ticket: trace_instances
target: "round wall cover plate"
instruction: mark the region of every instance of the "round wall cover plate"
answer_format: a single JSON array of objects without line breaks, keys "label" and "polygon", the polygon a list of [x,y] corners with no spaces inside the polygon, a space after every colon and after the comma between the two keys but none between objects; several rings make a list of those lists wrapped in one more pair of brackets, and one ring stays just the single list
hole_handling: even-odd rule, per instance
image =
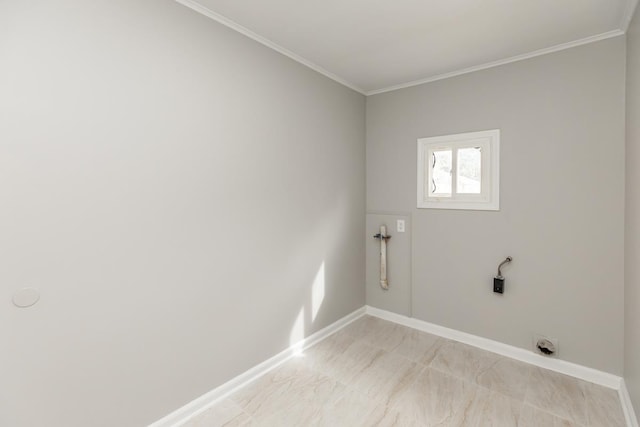
[{"label": "round wall cover plate", "polygon": [[31,288],[24,288],[15,292],[12,299],[13,303],[16,307],[25,308],[30,307],[37,303],[40,297],[38,290]]}]

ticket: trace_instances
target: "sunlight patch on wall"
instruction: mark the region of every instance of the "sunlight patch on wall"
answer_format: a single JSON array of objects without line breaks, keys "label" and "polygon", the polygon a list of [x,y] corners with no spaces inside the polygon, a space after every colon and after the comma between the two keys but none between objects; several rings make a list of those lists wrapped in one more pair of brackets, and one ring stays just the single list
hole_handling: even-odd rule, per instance
[{"label": "sunlight patch on wall", "polygon": [[303,342],[305,330],[305,311],[304,307],[302,307],[295,321],[290,334],[290,339],[289,343],[293,350],[295,355],[299,355],[302,354],[303,348]]},{"label": "sunlight patch on wall", "polygon": [[312,312],[312,321],[315,321],[320,308],[324,300],[325,294],[325,265],[324,261],[323,261],[315,277],[312,287],[312,306],[311,304]]}]

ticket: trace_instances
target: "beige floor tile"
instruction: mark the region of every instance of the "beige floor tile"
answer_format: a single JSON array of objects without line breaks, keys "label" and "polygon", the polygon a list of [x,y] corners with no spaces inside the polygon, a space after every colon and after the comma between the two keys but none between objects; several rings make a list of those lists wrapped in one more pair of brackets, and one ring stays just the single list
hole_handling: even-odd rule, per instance
[{"label": "beige floor tile", "polygon": [[384,401],[385,404],[390,404],[397,399],[402,392],[414,382],[424,367],[401,356],[391,353],[383,353],[380,357],[376,358],[373,363],[359,373],[350,383],[351,386],[369,396],[373,396]]},{"label": "beige floor tile", "polygon": [[187,423],[185,427],[247,426],[272,427],[306,426],[329,427],[414,427],[624,427],[624,419],[619,399],[615,391],[513,360],[463,344],[444,339],[369,316],[365,316],[240,390],[227,399]]},{"label": "beige floor tile", "polygon": [[367,334],[371,333],[371,332],[380,328],[385,328],[390,322],[385,321],[381,319],[367,315],[366,315],[351,323],[341,330],[357,339],[358,339]]},{"label": "beige floor tile", "polygon": [[355,339],[373,347],[389,351],[396,347],[401,342],[402,338],[410,329],[401,325],[375,318],[367,316],[358,320],[345,328],[345,332],[353,336]]},{"label": "beige floor tile", "polygon": [[[283,411],[293,411],[301,415],[308,403],[322,404],[336,394],[343,392],[345,387],[333,379],[309,368],[301,361],[292,360],[255,381],[232,395],[230,399],[241,407],[246,412],[258,421]],[[300,411],[298,407],[303,407]]]},{"label": "beige floor tile", "polygon": [[371,426],[382,427],[431,427],[429,426],[438,427],[449,427],[451,424],[443,424],[439,426],[435,425],[425,424],[419,419],[413,419],[409,417],[405,414],[399,410],[392,408],[386,413],[382,419],[378,421],[374,424],[370,424]]},{"label": "beige floor tile", "polygon": [[184,427],[247,427],[253,425],[251,417],[247,414],[235,403],[228,399],[221,402],[184,424]]},{"label": "beige floor tile", "polygon": [[587,412],[589,427],[624,427],[626,423],[617,391],[593,384],[586,384],[586,390]]},{"label": "beige floor tile", "polygon": [[293,427],[298,426],[303,427],[312,426],[320,417],[323,405],[315,402],[300,401],[295,404],[293,404],[286,408],[266,413],[256,418],[256,427]]},{"label": "beige floor tile", "polygon": [[369,396],[364,394],[357,390],[351,388],[344,393],[338,398],[327,403],[319,413],[317,419],[312,422],[312,426],[333,427],[367,427],[377,425],[386,415],[388,408],[384,402],[374,396]]},{"label": "beige floor tile", "polygon": [[385,352],[380,349],[372,347],[360,341],[355,341],[344,351],[335,357],[325,362],[321,362],[315,361],[311,366],[334,379],[346,385],[350,384],[353,380],[363,372],[369,369]]},{"label": "beige floor tile", "polygon": [[582,427],[580,425],[568,420],[561,418],[537,408],[531,406],[525,403],[521,411],[520,418],[516,427]]},{"label": "beige floor tile", "polygon": [[438,349],[448,341],[445,339],[413,329],[407,328],[401,331],[402,334],[398,344],[391,351],[415,362],[428,366],[436,355]]},{"label": "beige floor tile", "polygon": [[475,381],[477,376],[481,371],[485,370],[496,360],[496,356],[492,353],[461,343],[449,341],[439,348],[435,357],[429,366],[440,371],[463,379],[471,382]]},{"label": "beige floor tile", "polygon": [[539,408],[543,408],[547,411],[560,417],[583,425],[587,424],[587,418],[585,388],[586,382],[562,374],[539,368],[533,368],[531,373],[528,391],[526,392],[525,402]]},{"label": "beige floor tile", "polygon": [[513,427],[517,425],[523,403],[519,400],[514,399],[497,392],[480,387],[478,387],[473,397],[466,402],[466,406],[456,413],[452,425],[463,427]]},{"label": "beige floor tile", "polygon": [[304,351],[304,354],[311,352],[314,352],[325,357],[331,357],[340,354],[355,342],[354,337],[348,334],[343,329],[330,336]]},{"label": "beige floor tile", "polygon": [[323,366],[326,365],[338,357],[346,352],[348,348],[356,342],[352,336],[341,330],[325,339],[313,346],[305,350],[299,358],[303,360],[307,365],[315,369],[322,370]]},{"label": "beige floor tile", "polygon": [[518,400],[523,400],[526,393],[532,366],[528,364],[501,356],[494,355],[491,364],[481,367],[474,380],[477,384],[511,397]]},{"label": "beige floor tile", "polygon": [[384,421],[383,425],[404,425],[443,426],[452,425],[458,412],[468,405],[470,399],[475,395],[477,386],[469,383],[461,379],[430,368],[426,368],[407,389],[403,391],[393,405],[393,410]]}]

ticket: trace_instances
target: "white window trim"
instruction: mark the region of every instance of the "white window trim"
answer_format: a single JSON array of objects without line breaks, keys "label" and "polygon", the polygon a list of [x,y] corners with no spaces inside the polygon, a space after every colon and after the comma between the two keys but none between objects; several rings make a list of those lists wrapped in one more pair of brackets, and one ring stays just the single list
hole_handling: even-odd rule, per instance
[{"label": "white window trim", "polygon": [[[491,130],[417,139],[418,151],[418,171],[417,208],[480,210],[499,211],[499,185],[500,129]],[[470,146],[482,146],[482,193],[478,195],[457,193],[456,173],[452,173],[452,196],[432,197],[428,193],[430,178],[430,168],[426,166],[432,152],[444,148],[455,150]],[[455,168],[457,160],[454,154],[452,168]]]}]

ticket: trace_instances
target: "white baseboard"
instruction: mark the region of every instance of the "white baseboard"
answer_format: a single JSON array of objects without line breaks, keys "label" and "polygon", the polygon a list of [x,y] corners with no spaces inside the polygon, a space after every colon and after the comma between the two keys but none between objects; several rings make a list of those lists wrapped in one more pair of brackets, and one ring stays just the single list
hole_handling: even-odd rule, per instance
[{"label": "white baseboard", "polygon": [[622,378],[621,385],[619,390],[619,394],[622,405],[623,411],[628,427],[639,427],[638,420],[635,413],[625,381]]},{"label": "white baseboard", "polygon": [[640,427],[638,422],[623,378],[604,372],[558,359],[545,358],[528,350],[441,326],[417,319],[408,317],[369,306],[365,306],[357,310],[295,344],[278,354],[254,367],[153,423],[148,427],[179,427],[194,417],[205,411],[243,386],[274,369],[300,352],[326,338],[366,314],[429,333],[470,345],[508,357],[607,387],[618,391],[628,427]]},{"label": "white baseboard", "polygon": [[460,342],[547,369],[551,370],[613,389],[618,391],[627,427],[640,427],[625,383],[623,378],[604,372],[558,359],[547,358],[528,350],[441,326],[417,319],[408,317],[366,305],[366,313],[379,318],[439,336]]},{"label": "white baseboard", "polygon": [[441,326],[417,319],[408,317],[369,306],[365,306],[367,314],[386,320],[446,338],[454,340],[514,359],[547,369],[571,376],[616,390],[620,390],[622,378],[618,376],[558,359],[544,357],[525,349]]},{"label": "white baseboard", "polygon": [[194,417],[205,411],[243,386],[269,372],[293,357],[301,351],[317,343],[366,314],[366,307],[362,307],[319,331],[292,345],[287,349],[212,390],[190,402],[161,419],[153,423],[148,427],[179,427]]}]

